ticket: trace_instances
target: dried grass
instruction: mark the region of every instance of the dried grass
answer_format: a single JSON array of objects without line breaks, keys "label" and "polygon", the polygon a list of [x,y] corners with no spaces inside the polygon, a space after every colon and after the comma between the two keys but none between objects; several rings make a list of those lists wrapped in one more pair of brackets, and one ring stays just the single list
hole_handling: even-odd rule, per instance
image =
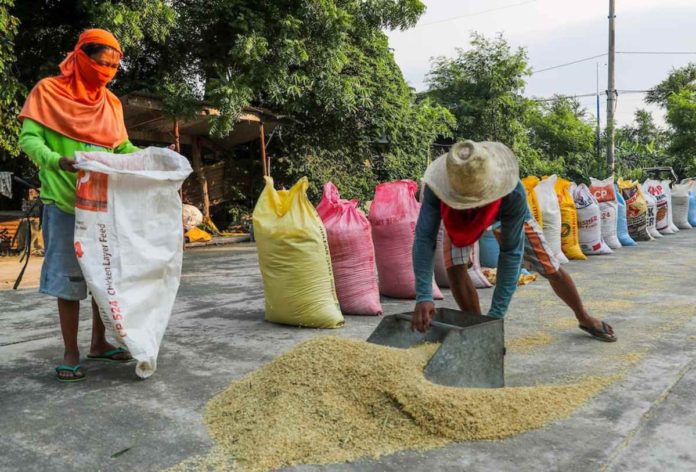
[{"label": "dried grass", "polygon": [[407,449],[423,450],[441,446],[450,442],[503,438],[543,426],[552,421],[566,417],[613,379],[593,378],[567,385],[547,385],[494,389],[464,389],[433,385],[424,378],[423,369],[438,346],[425,344],[405,351],[336,337],[320,337],[302,343],[262,368],[235,382],[209,402],[205,416],[211,435],[216,442],[214,463],[190,463],[183,470],[217,470],[221,454],[236,458],[239,470],[264,471],[294,464],[323,464],[347,461],[362,457],[374,457]]}]

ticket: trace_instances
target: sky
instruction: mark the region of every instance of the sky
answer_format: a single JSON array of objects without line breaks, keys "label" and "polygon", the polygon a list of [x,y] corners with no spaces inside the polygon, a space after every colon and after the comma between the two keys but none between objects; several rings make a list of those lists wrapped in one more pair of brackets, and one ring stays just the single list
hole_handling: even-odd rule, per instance
[{"label": "sky", "polygon": [[[605,53],[608,47],[608,0],[423,0],[428,9],[413,29],[389,32],[390,45],[407,81],[418,91],[426,88],[425,77],[430,68],[431,59],[440,56],[454,56],[456,48],[469,48],[469,36],[473,30],[491,37],[500,32],[513,47],[527,48],[530,65],[537,70]],[[618,125],[631,124],[636,109],[645,108],[653,112],[659,124],[664,122],[664,114],[659,108],[644,104],[644,94],[620,92],[649,89],[663,80],[671,69],[696,61],[696,0],[616,0],[616,51],[694,52],[690,55],[638,55],[618,54],[616,61],[616,88],[620,91],[616,111]],[[597,68],[599,63],[599,90],[607,90],[607,56],[532,75],[528,80],[525,94],[531,97],[549,97],[555,94],[582,95],[597,92]],[[594,115],[596,107],[596,97],[578,99]],[[606,96],[601,99],[600,118],[603,127],[606,119]]]}]

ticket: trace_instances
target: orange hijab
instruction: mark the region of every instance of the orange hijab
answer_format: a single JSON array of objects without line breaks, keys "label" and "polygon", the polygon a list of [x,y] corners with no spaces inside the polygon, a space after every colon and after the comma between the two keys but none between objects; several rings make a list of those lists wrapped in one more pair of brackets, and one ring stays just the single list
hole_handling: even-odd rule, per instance
[{"label": "orange hijab", "polygon": [[105,85],[115,77],[117,69],[99,65],[80,49],[84,44],[93,43],[109,46],[123,55],[119,43],[110,32],[99,29],[90,29],[82,33],[74,49],[60,65],[61,75],[44,79],[38,82],[28,96],[18,119],[29,118],[63,135],[78,141],[113,149],[128,138],[124,122],[122,106],[119,100]]}]

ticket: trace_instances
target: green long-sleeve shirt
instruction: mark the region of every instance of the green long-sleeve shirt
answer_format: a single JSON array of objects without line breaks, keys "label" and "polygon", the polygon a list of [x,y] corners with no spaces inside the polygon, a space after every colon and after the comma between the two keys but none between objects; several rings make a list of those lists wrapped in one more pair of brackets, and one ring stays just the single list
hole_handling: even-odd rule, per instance
[{"label": "green long-sleeve shirt", "polygon": [[21,148],[39,168],[39,176],[41,183],[41,197],[44,202],[55,203],[62,211],[73,214],[76,194],[76,173],[67,172],[60,169],[59,164],[60,157],[74,158],[76,151],[105,151],[120,154],[132,153],[138,150],[128,139],[115,148],[111,149],[77,141],[56,132],[26,117],[23,122],[19,143]]}]

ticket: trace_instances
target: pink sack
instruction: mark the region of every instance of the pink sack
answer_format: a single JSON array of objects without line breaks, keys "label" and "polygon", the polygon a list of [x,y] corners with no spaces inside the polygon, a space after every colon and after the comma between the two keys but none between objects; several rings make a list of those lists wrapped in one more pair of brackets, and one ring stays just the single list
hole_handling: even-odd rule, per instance
[{"label": "pink sack", "polygon": [[[374,199],[369,210],[369,219],[372,225],[372,231],[379,277],[379,289],[381,294],[393,298],[416,299],[415,282],[412,261],[412,250],[415,228],[418,217],[420,206],[415,197],[418,187],[414,181],[408,180],[401,180],[377,185]],[[442,294],[433,280],[433,296],[437,299],[442,299]]]},{"label": "pink sack", "polygon": [[325,226],[332,263],[336,291],[341,310],[346,315],[378,315],[382,313],[376,273],[375,259],[370,224],[364,213],[357,208],[358,204],[356,200],[341,200],[336,186],[330,182],[325,184],[323,197],[317,207],[317,211]]}]

